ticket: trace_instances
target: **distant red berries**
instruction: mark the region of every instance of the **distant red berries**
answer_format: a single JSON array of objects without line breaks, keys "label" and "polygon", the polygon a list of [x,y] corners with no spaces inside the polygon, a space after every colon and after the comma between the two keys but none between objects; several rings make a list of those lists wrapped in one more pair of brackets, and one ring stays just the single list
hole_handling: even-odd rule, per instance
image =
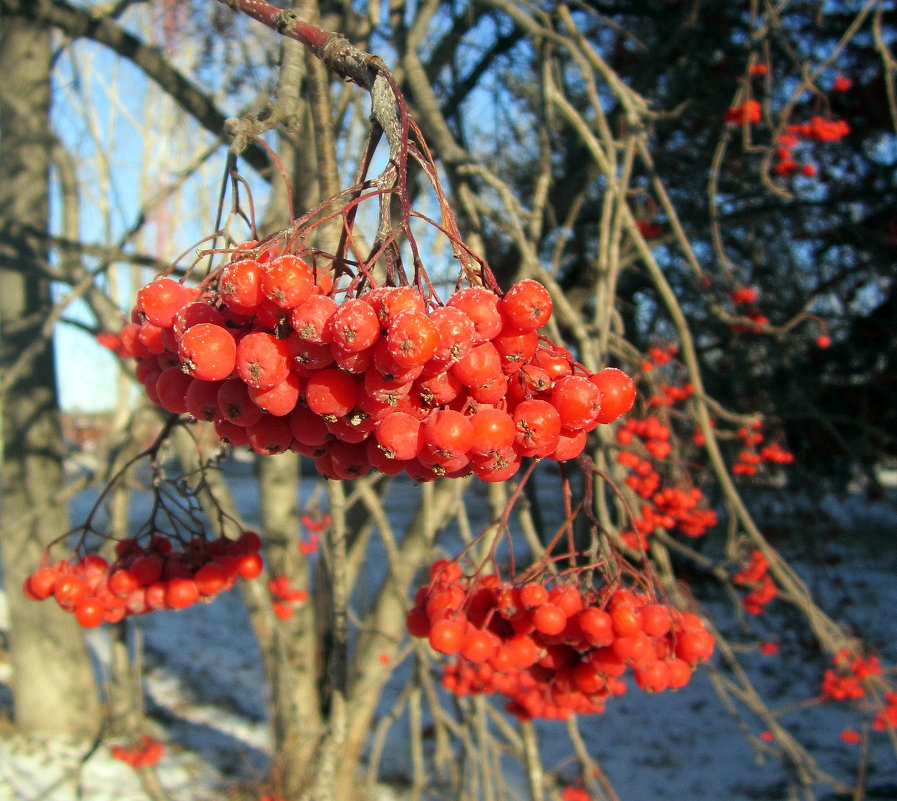
[{"label": "distant red berries", "polygon": [[761,105],[757,100],[750,99],[734,107],[730,107],[724,115],[724,119],[727,123],[739,125],[758,123],[762,118],[762,112]]}]

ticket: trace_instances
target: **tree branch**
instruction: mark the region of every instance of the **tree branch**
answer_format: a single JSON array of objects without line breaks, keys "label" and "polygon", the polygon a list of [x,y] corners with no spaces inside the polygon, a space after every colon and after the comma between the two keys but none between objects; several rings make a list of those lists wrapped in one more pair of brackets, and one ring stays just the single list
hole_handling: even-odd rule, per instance
[{"label": "tree branch", "polygon": [[[60,0],[0,0],[0,16],[13,16],[56,28],[73,38],[87,38],[107,47],[136,65],[204,128],[224,141],[226,118],[209,96],[171,65],[162,52],[130,33],[106,16],[94,17],[88,9],[81,9]],[[271,162],[266,152],[259,146],[250,144],[241,156],[266,179],[271,175]]]}]

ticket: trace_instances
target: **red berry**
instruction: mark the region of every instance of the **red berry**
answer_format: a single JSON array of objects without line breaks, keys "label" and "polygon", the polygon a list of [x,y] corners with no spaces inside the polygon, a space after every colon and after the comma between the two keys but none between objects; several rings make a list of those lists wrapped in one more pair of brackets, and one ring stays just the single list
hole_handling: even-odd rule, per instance
[{"label": "red berry", "polygon": [[299,337],[307,341],[321,344],[326,342],[325,333],[329,319],[336,311],[338,307],[333,299],[325,295],[312,295],[290,313],[290,324]]},{"label": "red berry", "polygon": [[451,372],[465,387],[481,387],[489,385],[498,377],[502,376],[502,362],[500,353],[491,342],[484,342],[475,346],[463,357],[451,367]]},{"label": "red berry", "polygon": [[439,327],[423,312],[404,312],[393,319],[386,334],[387,345],[390,355],[400,367],[408,368],[423,365],[433,357],[440,343]]},{"label": "red berry", "polygon": [[548,603],[549,599],[549,594],[546,588],[542,585],[534,582],[530,582],[520,587],[519,594],[520,601],[526,608],[533,608]]},{"label": "red berry", "polygon": [[435,411],[426,421],[423,427],[423,434],[424,442],[432,448],[437,455],[448,457],[458,456],[467,452],[473,443],[474,431],[470,419],[461,413],[450,409]]},{"label": "red berry", "polygon": [[168,607],[174,609],[183,609],[195,603],[199,598],[200,594],[196,584],[192,580],[185,578],[176,578],[168,581],[165,594],[165,602]]},{"label": "red berry", "polygon": [[185,286],[169,277],[163,277],[155,280],[141,288],[137,293],[136,307],[150,323],[163,328],[168,328],[172,326],[174,318],[177,312],[196,298],[196,289]]},{"label": "red berry", "polygon": [[537,631],[543,634],[550,635],[555,635],[564,630],[567,622],[567,615],[557,606],[551,603],[547,603],[537,607],[531,611],[531,620]]},{"label": "red berry", "polygon": [[295,308],[305,301],[315,290],[314,275],[310,267],[299,257],[292,255],[285,255],[276,258],[268,264],[261,276],[260,285],[262,292],[266,297],[283,309],[291,309]]},{"label": "red berry", "polygon": [[261,556],[256,552],[247,552],[237,557],[237,572],[241,578],[248,580],[254,579],[259,576],[263,568],[263,561]]},{"label": "red berry", "polygon": [[430,629],[430,620],[425,610],[420,607],[414,607],[406,614],[406,627],[411,635],[418,638],[428,637]]},{"label": "red berry", "polygon": [[139,588],[139,583],[132,573],[126,569],[118,569],[110,577],[108,583],[109,589],[116,595],[120,597],[125,598]]},{"label": "red berry", "polygon": [[321,416],[330,415],[337,417],[344,417],[355,408],[358,398],[359,391],[358,380],[351,375],[335,368],[325,368],[309,378],[305,391],[307,403],[312,412]]},{"label": "red berry", "polygon": [[498,638],[490,632],[474,628],[469,628],[463,642],[461,649],[461,655],[466,659],[475,664],[481,664],[487,661],[495,652],[498,645]]},{"label": "red berry", "polygon": [[217,401],[220,416],[225,420],[242,427],[247,427],[259,422],[263,414],[262,410],[254,403],[249,393],[249,388],[239,377],[234,377],[223,382],[218,386]]},{"label": "red berry", "polygon": [[56,568],[50,567],[45,567],[36,571],[29,577],[28,582],[30,592],[39,600],[47,598],[53,591],[54,584],[59,576],[59,572]]},{"label": "red berry", "polygon": [[56,580],[53,587],[53,594],[58,604],[66,608],[70,608],[74,606],[86,596],[87,592],[87,587],[84,581],[79,577],[72,575],[61,575]]},{"label": "red berry", "polygon": [[269,455],[286,452],[292,443],[292,429],[289,416],[283,416],[263,415],[258,422],[246,429],[249,446],[257,453],[264,455]]},{"label": "red berry", "polygon": [[100,625],[103,621],[104,611],[104,607],[101,601],[93,597],[87,597],[80,601],[75,608],[74,613],[78,624],[85,628],[92,628]]},{"label": "red berry", "polygon": [[496,451],[504,450],[512,445],[516,436],[516,430],[513,418],[505,411],[494,407],[484,406],[470,416],[470,422],[473,428],[474,436],[471,450],[477,454],[486,455]]},{"label": "red berry", "polygon": [[329,318],[323,337],[334,346],[347,353],[358,353],[374,345],[380,334],[379,320],[372,306],[362,299],[349,299],[339,306]]},{"label": "red berry", "polygon": [[155,382],[155,395],[161,407],[174,414],[182,414],[187,411],[186,398],[187,391],[194,379],[177,367],[171,367],[162,371]]},{"label": "red berry", "polygon": [[525,279],[513,285],[499,302],[501,311],[514,327],[523,330],[534,330],[542,326],[550,319],[552,311],[552,303],[550,295],[543,285],[533,279]]},{"label": "red berry", "polygon": [[430,312],[429,317],[436,325],[439,331],[440,341],[433,358],[446,365],[456,362],[468,352],[473,345],[476,334],[476,329],[472,320],[462,309],[450,306],[436,308]]},{"label": "red berry", "polygon": [[396,411],[386,415],[380,422],[375,430],[375,436],[378,444],[388,458],[400,460],[408,460],[414,458],[418,453],[423,443],[421,432],[421,422],[413,416],[403,412]]},{"label": "red berry", "polygon": [[559,378],[555,383],[550,396],[550,402],[557,410],[560,416],[562,427],[568,430],[579,430],[587,428],[597,421],[602,405],[602,392],[594,383],[584,376],[576,375],[570,375]]},{"label": "red berry", "polygon": [[247,385],[256,389],[268,389],[284,381],[289,373],[289,349],[286,342],[265,331],[254,331],[244,336],[236,347],[236,369],[239,376]]},{"label": "red berry", "polygon": [[661,660],[655,660],[643,666],[634,670],[635,679],[638,686],[645,692],[660,692],[668,688],[669,682],[669,671],[668,662]]},{"label": "red berry", "polygon": [[614,638],[612,620],[608,613],[596,607],[588,607],[578,612],[577,619],[579,627],[591,645],[599,647],[610,645]]},{"label": "red berry", "polygon": [[635,384],[631,378],[622,371],[616,368],[606,368],[591,376],[591,380],[602,393],[600,408],[597,419],[599,423],[604,424],[612,422],[630,410],[633,406],[636,394]]},{"label": "red berry", "polygon": [[258,407],[271,415],[281,417],[289,414],[295,408],[300,395],[301,380],[295,373],[288,373],[285,379],[272,387],[261,389],[249,387],[249,396]]},{"label": "red berry", "polygon": [[221,382],[210,382],[197,379],[191,379],[184,396],[184,403],[187,412],[200,421],[211,422],[220,417],[221,415],[217,399]]},{"label": "red berry", "polygon": [[264,301],[264,295],[261,288],[261,279],[264,269],[263,265],[252,259],[245,259],[227,264],[220,273],[218,286],[221,299],[227,307],[239,313],[251,313]]},{"label": "red berry", "polygon": [[556,409],[546,401],[535,399],[521,402],[515,407],[513,415],[517,432],[515,447],[520,455],[534,457],[547,456],[557,447],[561,424],[561,419]]},{"label": "red berry", "polygon": [[180,340],[178,350],[185,371],[195,378],[207,381],[217,381],[225,379],[234,371],[237,351],[237,344],[230,332],[221,326],[213,323],[198,323],[188,329]]},{"label": "red berry", "polygon": [[705,630],[691,629],[676,633],[675,655],[691,666],[704,661],[712,655],[714,648],[714,640],[711,634]]},{"label": "red berry", "polygon": [[428,636],[429,643],[434,650],[446,654],[453,654],[459,652],[463,646],[465,635],[465,629],[463,624],[457,620],[446,618],[437,621],[431,626]]}]

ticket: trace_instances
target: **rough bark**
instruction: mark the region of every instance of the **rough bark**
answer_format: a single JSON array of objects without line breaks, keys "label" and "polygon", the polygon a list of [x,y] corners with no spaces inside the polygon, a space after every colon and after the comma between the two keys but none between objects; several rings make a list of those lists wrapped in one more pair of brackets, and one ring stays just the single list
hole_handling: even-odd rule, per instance
[{"label": "rough bark", "polygon": [[[73,619],[50,602],[39,604],[26,600],[19,590],[26,576],[39,565],[43,547],[67,529],[67,512],[58,497],[63,487],[62,442],[51,342],[25,367],[2,400],[3,455],[2,464],[3,573],[10,608],[10,650],[13,669],[14,717],[21,732],[53,731],[79,735],[94,733],[100,721],[96,687],[82,633]],[[0,86],[0,128],[3,132],[3,151],[0,160],[0,220],[48,227],[50,138],[49,129],[51,42],[49,31],[14,19],[6,19],[0,37],[0,75],[16,77]],[[46,257],[19,240],[5,241],[3,251],[15,255],[0,262],[0,369],[5,375],[28,345],[35,340],[52,305],[49,283],[34,271],[21,268]],[[42,513],[17,526],[15,521],[40,508]]]}]

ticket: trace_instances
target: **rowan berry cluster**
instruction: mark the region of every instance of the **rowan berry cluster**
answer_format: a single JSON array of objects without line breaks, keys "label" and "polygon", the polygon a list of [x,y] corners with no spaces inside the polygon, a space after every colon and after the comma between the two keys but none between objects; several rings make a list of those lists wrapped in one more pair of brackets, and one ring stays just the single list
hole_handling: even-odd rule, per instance
[{"label": "rowan berry cluster", "polygon": [[882,671],[878,658],[874,655],[864,658],[858,656],[846,649],[842,649],[834,655],[833,660],[834,667],[826,670],[823,676],[822,685],[822,700],[857,700],[865,697],[866,691],[862,682],[869,677],[881,675]]},{"label": "rowan berry cluster", "polygon": [[221,438],[267,455],[292,449],[312,458],[322,476],[338,479],[358,478],[373,468],[391,476],[405,472],[420,481],[472,473],[487,481],[503,481],[517,472],[523,457],[546,457],[563,462],[581,454],[589,431],[626,413],[634,402],[635,386],[625,373],[610,367],[593,374],[537,331],[552,315],[552,301],[546,289],[534,280],[519,281],[502,296],[482,286],[459,289],[443,305],[429,308],[421,292],[410,286],[378,287],[337,303],[332,296],[332,280],[292,254],[267,260],[240,255],[223,268],[201,293],[169,278],[159,278],[138,291],[134,320],[121,334],[124,352],[138,359],[137,374],[151,399],[170,412],[212,422]]},{"label": "rowan berry cluster", "polygon": [[648,402],[648,406],[652,408],[657,408],[670,407],[689,398],[694,393],[694,387],[690,382],[682,385],[659,384],[660,394],[656,394],[651,397]]},{"label": "rowan berry cluster", "polygon": [[814,177],[818,171],[812,163],[798,163],[793,150],[803,142],[837,142],[844,138],[850,131],[848,123],[842,120],[829,120],[816,116],[806,123],[789,125],[786,133],[780,135],[776,146],[774,171],[777,176],[789,177],[799,173],[807,177]]},{"label": "rowan berry cluster", "polygon": [[872,725],[874,729],[879,731],[887,729],[893,729],[897,728],[897,692],[889,692],[885,694],[884,702],[884,707],[878,712],[873,720]]},{"label": "rowan berry cluster", "polygon": [[749,427],[744,426],[738,429],[737,435],[743,447],[739,452],[732,467],[733,474],[752,476],[756,475],[761,465],[765,462],[776,464],[791,464],[794,460],[794,455],[777,443],[770,443],[757,450],[757,446],[764,442],[764,435],[762,431],[762,421],[757,420]]},{"label": "rowan berry cluster", "polygon": [[572,714],[600,714],[609,698],[627,691],[623,676],[630,669],[638,686],[647,693],[680,688],[689,682],[694,667],[711,656],[715,641],[698,617],[653,600],[641,592],[621,588],[600,590],[557,582],[551,589],[536,580],[517,586],[503,582],[495,575],[465,579],[457,563],[442,560],[430,567],[430,582],[419,589],[406,623],[412,636],[427,639],[436,652],[457,656],[455,663],[444,667],[443,685],[456,695],[501,694],[508,700],[508,710],[522,719],[541,718],[563,719]]},{"label": "rowan berry cluster", "polygon": [[759,298],[759,292],[756,288],[745,287],[736,287],[730,294],[732,302],[737,305],[748,305],[755,304]]},{"label": "rowan berry cluster", "polygon": [[293,616],[297,605],[304,603],[308,600],[309,596],[307,591],[300,589],[296,589],[291,586],[289,577],[284,575],[272,577],[269,581],[268,588],[273,598],[272,608],[276,616],[281,620],[285,620]]},{"label": "rowan berry cluster", "polygon": [[778,595],[778,589],[768,571],[770,565],[766,557],[758,550],[752,550],[747,565],[733,575],[733,582],[738,585],[751,587],[750,592],[741,598],[741,603],[746,612],[752,615],[760,615],[768,604]]},{"label": "rowan berry cluster", "polygon": [[761,121],[762,117],[762,109],[761,105],[757,100],[749,99],[738,105],[731,107],[725,112],[724,117],[725,122],[735,125],[753,124]]},{"label": "rowan berry cluster", "polygon": [[158,763],[164,752],[164,744],[148,736],[144,736],[139,746],[132,746],[115,745],[110,748],[111,753],[114,758],[125,762],[136,768],[151,767]]},{"label": "rowan berry cluster", "polygon": [[640,367],[641,371],[645,373],[651,372],[656,367],[661,367],[671,361],[678,352],[678,346],[674,343],[669,343],[663,346],[654,346],[649,349],[648,356],[642,363]]},{"label": "rowan berry cluster", "polygon": [[663,462],[672,452],[670,429],[653,415],[641,420],[631,418],[618,428],[616,434],[617,442],[624,447],[617,456],[617,461],[630,472],[623,480],[633,491],[648,502],[641,506],[632,528],[622,532],[621,537],[624,544],[632,548],[646,548],[648,536],[658,527],[693,537],[701,536],[718,521],[713,509],[698,508],[704,495],[699,488],[661,487],[662,477],[654,462]]},{"label": "rowan berry cluster", "polygon": [[156,533],[145,546],[134,539],[121,540],[116,545],[116,560],[111,564],[99,555],[76,556],[39,569],[26,578],[23,590],[26,596],[34,600],[43,600],[52,596],[61,608],[73,614],[80,625],[87,628],[120,621],[127,616],[163,609],[183,609],[195,603],[210,601],[221,592],[231,589],[238,578],[254,579],[262,570],[261,541],[255,532],[245,531],[238,540],[219,538],[211,541],[198,537],[176,547],[171,538]]}]

